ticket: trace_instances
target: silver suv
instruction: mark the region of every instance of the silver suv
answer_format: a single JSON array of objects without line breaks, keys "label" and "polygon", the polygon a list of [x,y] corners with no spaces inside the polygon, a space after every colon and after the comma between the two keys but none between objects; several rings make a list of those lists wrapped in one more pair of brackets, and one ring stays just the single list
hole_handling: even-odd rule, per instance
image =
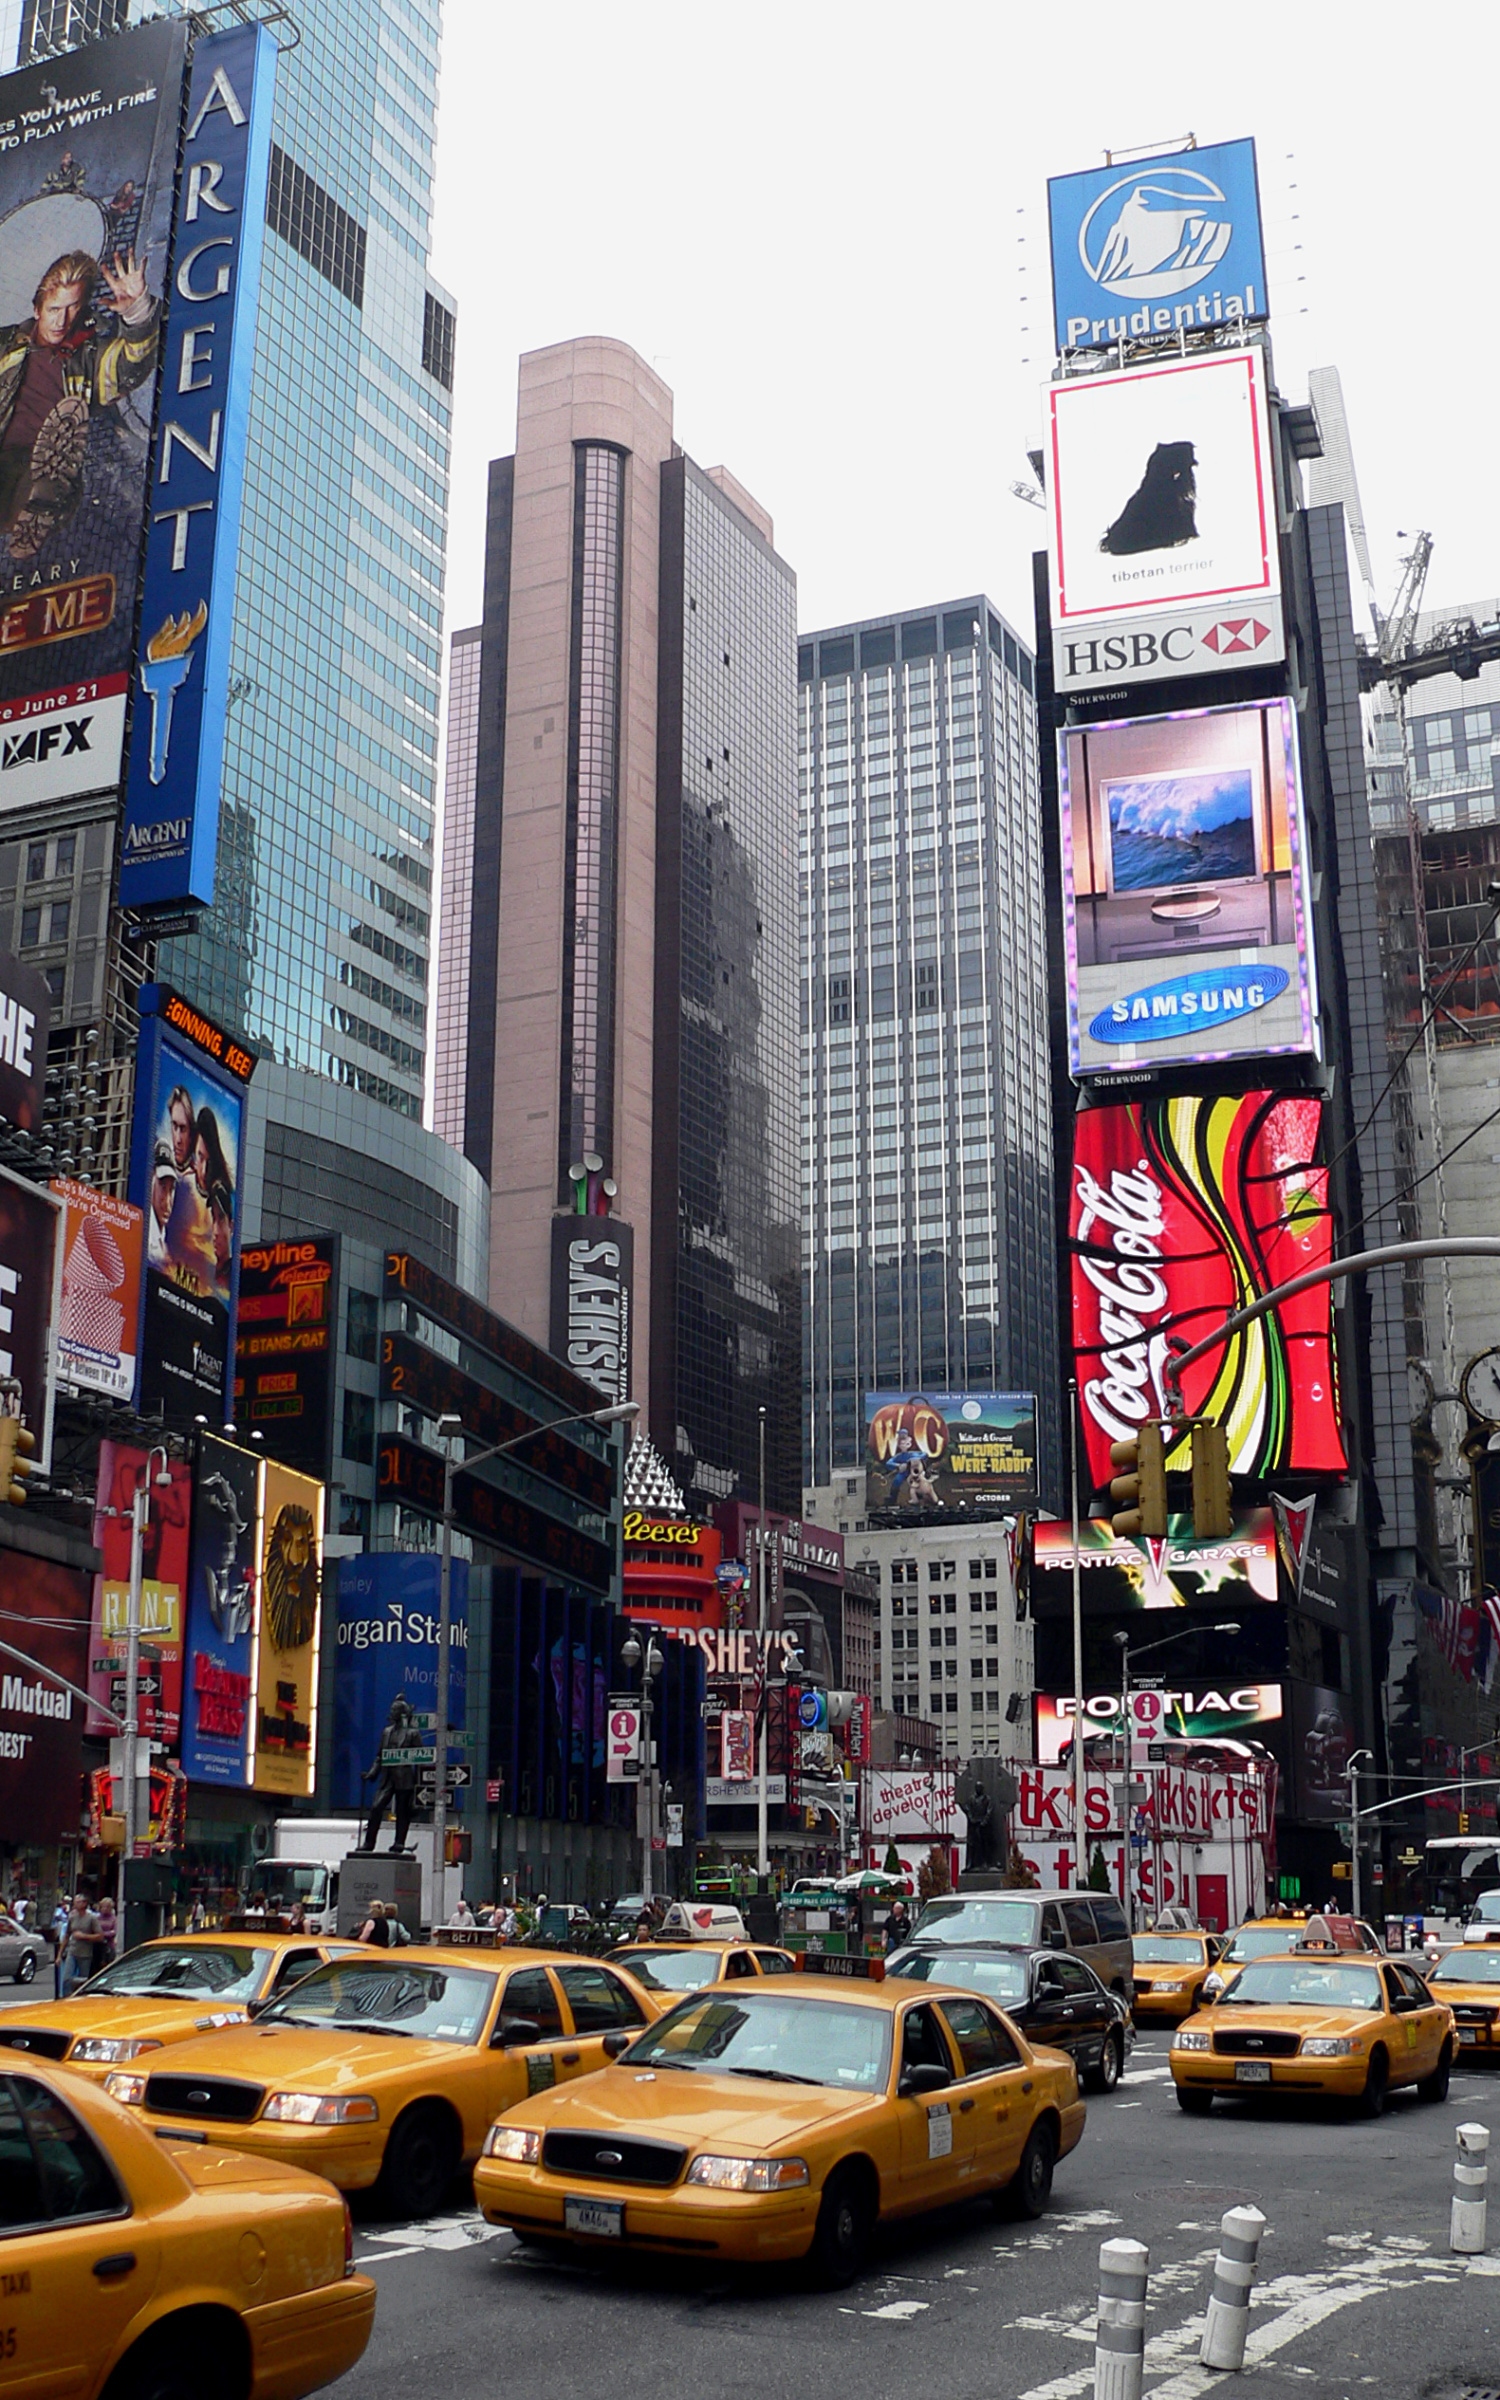
[{"label": "silver suv", "polygon": [[910,1946],[924,1948],[995,1946],[1032,1950],[1047,1948],[1073,1953],[1083,1959],[1106,1985],[1130,2005],[1134,1997],[1132,1945],[1122,1905],[1112,1896],[1091,1891],[1048,1896],[1015,1891],[957,1893],[927,1903],[907,1939]]}]

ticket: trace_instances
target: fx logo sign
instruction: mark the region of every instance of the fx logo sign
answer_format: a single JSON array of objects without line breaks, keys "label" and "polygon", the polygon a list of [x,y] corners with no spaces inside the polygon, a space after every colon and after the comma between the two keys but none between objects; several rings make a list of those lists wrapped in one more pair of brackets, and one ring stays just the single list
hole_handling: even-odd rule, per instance
[{"label": "fx logo sign", "polygon": [[0,772],[7,772],[20,767],[44,763],[56,755],[64,758],[91,751],[88,736],[93,720],[92,715],[32,728],[26,732],[5,735],[0,753]]}]

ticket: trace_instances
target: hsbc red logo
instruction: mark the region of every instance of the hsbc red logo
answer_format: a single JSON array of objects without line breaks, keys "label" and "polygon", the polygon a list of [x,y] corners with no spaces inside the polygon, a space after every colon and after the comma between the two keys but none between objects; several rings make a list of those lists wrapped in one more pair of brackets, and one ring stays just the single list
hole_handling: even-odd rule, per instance
[{"label": "hsbc red logo", "polygon": [[1254,653],[1270,636],[1271,628],[1256,617],[1247,617],[1233,620],[1221,620],[1206,631],[1201,638],[1203,646],[1221,656]]}]

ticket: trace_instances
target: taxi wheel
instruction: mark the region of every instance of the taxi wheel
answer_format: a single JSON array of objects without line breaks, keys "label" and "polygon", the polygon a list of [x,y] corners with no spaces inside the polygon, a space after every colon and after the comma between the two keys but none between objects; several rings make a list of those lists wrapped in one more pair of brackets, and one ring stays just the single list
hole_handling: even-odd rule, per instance
[{"label": "taxi wheel", "polygon": [[1040,2218],[1046,2210],[1050,2196],[1056,2159],[1056,2135],[1048,2123],[1034,2125],[1014,2178],[994,2196],[994,2205],[1001,2214],[1031,2219]]},{"label": "taxi wheel", "polygon": [[1376,2048],[1371,2056],[1364,2088],[1356,2104],[1359,2115],[1369,2118],[1378,2118],[1383,2112],[1387,2098],[1389,2078],[1389,2064],[1386,2052],[1381,2048]]},{"label": "taxi wheel", "polygon": [[29,1984],[34,1978],[36,1971],[36,1953],[27,1950],[21,1957],[16,1968],[15,1981],[19,1984]]},{"label": "taxi wheel", "polygon": [[1419,2098],[1425,2102],[1442,2104],[1448,2097],[1452,2063],[1452,2047],[1445,2041],[1438,2061],[1432,2073],[1421,2081],[1417,2087]]},{"label": "taxi wheel", "polygon": [[1106,2037],[1096,2066],[1088,2072],[1084,2079],[1087,2086],[1092,2091],[1108,2094],[1119,2085],[1124,2069],[1122,2036],[1116,2031]]},{"label": "taxi wheel", "polygon": [[814,2234],[808,2255],[815,2276],[822,2284],[840,2289],[855,2280],[864,2268],[873,2236],[878,2204],[869,2173],[853,2165],[836,2169],[825,2185]]},{"label": "taxi wheel", "polygon": [[1183,2112],[1198,2115],[1208,2115],[1213,2107],[1214,2094],[1210,2091],[1178,2084],[1176,2091],[1177,2104]]},{"label": "taxi wheel", "polygon": [[226,2311],[189,2309],[165,2320],[126,2356],[108,2383],[104,2400],[225,2400],[249,2392],[251,2373],[250,2359],[242,2325]]},{"label": "taxi wheel", "polygon": [[418,2105],[397,2121],[388,2143],[375,2193],[382,2213],[401,2218],[418,2218],[432,2213],[445,2199],[456,2175],[461,2155],[461,2142],[456,2126],[443,2108]]}]

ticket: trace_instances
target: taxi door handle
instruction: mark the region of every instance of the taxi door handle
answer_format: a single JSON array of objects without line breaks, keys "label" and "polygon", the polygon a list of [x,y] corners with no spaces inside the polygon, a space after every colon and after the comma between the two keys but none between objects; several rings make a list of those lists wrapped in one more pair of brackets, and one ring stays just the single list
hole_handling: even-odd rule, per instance
[{"label": "taxi door handle", "polygon": [[124,2252],[105,2256],[95,2261],[92,2270],[94,2276],[102,2281],[117,2279],[134,2271],[137,2261],[134,2253]]},{"label": "taxi door handle", "polygon": [[960,2102],[960,2113],[967,2113],[973,2109],[975,2103],[973,2098],[965,2099]]},{"label": "taxi door handle", "polygon": [[560,2063],[564,2065],[573,2065],[581,2063],[581,2053],[575,2049],[559,2053]]}]

